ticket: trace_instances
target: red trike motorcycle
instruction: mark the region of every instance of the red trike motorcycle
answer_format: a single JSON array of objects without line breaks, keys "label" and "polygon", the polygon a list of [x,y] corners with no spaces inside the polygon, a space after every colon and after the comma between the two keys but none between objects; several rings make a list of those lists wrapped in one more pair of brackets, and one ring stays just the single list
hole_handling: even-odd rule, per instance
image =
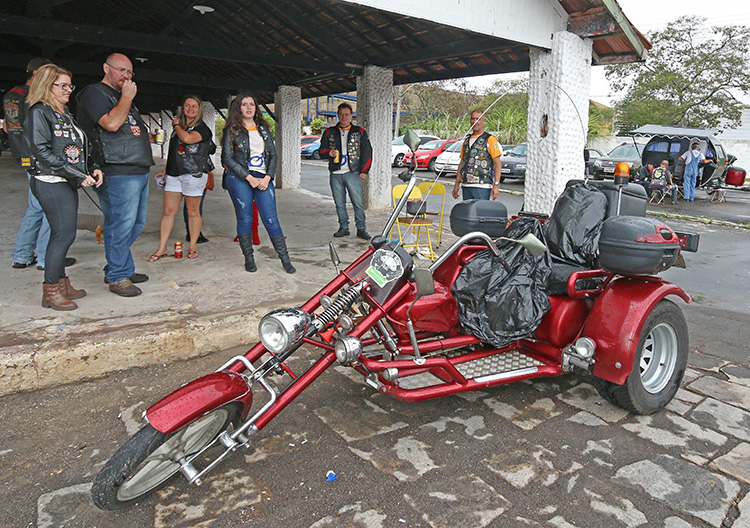
[{"label": "red trike motorcycle", "polygon": [[[232,358],[212,373],[186,384],[144,411],[145,426],[115,453],[95,479],[92,489],[93,502],[101,509],[119,509],[142,499],[181,474],[196,485],[206,473],[241,446],[245,446],[321,374],[336,363],[355,369],[372,389],[405,401],[418,401],[540,377],[558,376],[574,369],[589,370],[593,384],[604,398],[633,412],[647,414],[663,408],[676,393],[686,366],[688,351],[687,324],[680,308],[665,297],[673,295],[689,303],[691,299],[682,289],[654,275],[680,258],[680,250],[697,251],[697,235],[677,234],[662,224],[642,218],[622,216],[605,219],[599,244],[604,268],[572,270],[563,282],[562,289],[549,295],[544,289],[541,317],[524,335],[502,345],[467,330],[456,284],[478,258],[500,259],[497,268],[510,277],[516,271],[503,255],[514,251],[527,261],[548,258],[547,247],[532,233],[513,239],[509,237],[494,239],[480,231],[465,233],[428,267],[417,267],[409,252],[385,238],[404,206],[417,179],[411,171],[407,188],[380,236],[374,237],[368,250],[299,308],[281,308],[264,315],[259,324],[260,341],[245,354]],[[605,233],[609,220],[620,233],[619,223],[647,231],[636,235],[631,244],[616,244],[615,254],[603,249],[610,240]],[[303,373],[293,373],[286,360],[302,347],[319,351],[320,357]],[[643,267],[639,252],[654,253],[657,261]],[[338,270],[338,256],[331,244],[331,257]]]}]

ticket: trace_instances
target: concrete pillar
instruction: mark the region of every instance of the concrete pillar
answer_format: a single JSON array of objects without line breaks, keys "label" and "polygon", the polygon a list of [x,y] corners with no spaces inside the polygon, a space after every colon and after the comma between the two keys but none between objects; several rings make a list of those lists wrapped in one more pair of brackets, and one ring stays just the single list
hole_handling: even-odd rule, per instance
[{"label": "concrete pillar", "polygon": [[[393,95],[393,70],[372,66],[366,66],[363,75],[357,78],[357,124],[367,131],[373,150],[373,164],[363,187],[364,202],[366,209],[383,209],[391,207],[391,158]],[[377,231],[376,226],[372,226],[373,230]]]},{"label": "concrete pillar", "polygon": [[558,196],[562,193],[568,180],[583,178],[584,168],[583,152],[585,147],[588,128],[588,119],[592,42],[565,31],[554,33],[551,51],[535,48],[530,48],[529,100],[527,141],[528,147],[524,210],[529,211],[550,213]]},{"label": "concrete pillar", "polygon": [[292,86],[280,86],[275,95],[275,104],[276,126],[275,140],[278,157],[278,164],[275,182],[276,188],[295,189],[300,187],[301,179],[301,158],[300,154],[301,132],[301,88]]},{"label": "concrete pillar", "polygon": [[[217,141],[216,120],[216,114],[215,109],[212,103],[204,101],[202,105],[203,113],[203,120],[213,134],[212,139],[218,145]],[[215,168],[221,168],[221,164],[220,153],[217,151],[211,158]],[[214,177],[220,177],[222,171],[214,171]]]}]

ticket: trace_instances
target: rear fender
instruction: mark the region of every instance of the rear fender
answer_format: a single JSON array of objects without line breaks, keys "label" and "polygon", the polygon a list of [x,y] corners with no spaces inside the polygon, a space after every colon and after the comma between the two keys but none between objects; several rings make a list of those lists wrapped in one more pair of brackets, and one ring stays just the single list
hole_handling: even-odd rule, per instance
[{"label": "rear fender", "polygon": [[632,371],[634,358],[641,331],[648,316],[657,303],[669,295],[677,295],[687,303],[691,302],[691,297],[678,286],[654,277],[645,278],[625,277],[612,282],[597,299],[586,321],[581,335],[593,339],[596,344],[595,361],[593,375],[619,385],[623,384]]},{"label": "rear fender", "polygon": [[243,404],[241,416],[244,418],[252,403],[252,390],[245,378],[239,374],[229,371],[222,371],[212,373],[186,384],[150,407],[145,414],[148,423],[162,433],[170,433],[179,429],[207,412],[220,407],[230,402],[238,401]]}]

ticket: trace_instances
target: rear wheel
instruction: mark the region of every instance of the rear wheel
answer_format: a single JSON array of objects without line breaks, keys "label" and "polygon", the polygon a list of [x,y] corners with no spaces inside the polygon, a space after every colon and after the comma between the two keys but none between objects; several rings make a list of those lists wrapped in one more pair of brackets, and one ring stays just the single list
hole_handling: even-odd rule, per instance
[{"label": "rear wheel", "polygon": [[404,154],[402,153],[398,153],[394,160],[394,165],[397,167],[403,167],[404,165]]},{"label": "rear wheel", "polygon": [[594,385],[601,396],[625,409],[638,414],[649,414],[659,411],[671,401],[678,389],[686,368],[688,353],[688,336],[687,325],[682,311],[672,301],[662,300],[650,313],[642,329],[634,359],[632,371],[622,386],[596,378]]},{"label": "rear wheel", "polygon": [[319,150],[315,150],[312,154],[312,158],[316,160],[319,160],[320,158],[320,154]]},{"label": "rear wheel", "polygon": [[99,509],[110,510],[121,509],[142,499],[166,485],[179,471],[181,458],[187,458],[196,453],[211,442],[232,422],[237,423],[240,407],[238,403],[232,403],[209,412],[175,432],[167,434],[160,432],[148,425],[130,438],[110,459],[96,478],[91,489],[93,501]]}]

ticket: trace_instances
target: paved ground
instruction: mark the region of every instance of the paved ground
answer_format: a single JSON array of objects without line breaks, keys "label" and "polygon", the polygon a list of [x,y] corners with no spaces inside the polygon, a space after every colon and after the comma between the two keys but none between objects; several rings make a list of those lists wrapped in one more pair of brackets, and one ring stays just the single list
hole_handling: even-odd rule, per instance
[{"label": "paved ground", "polygon": [[[670,225],[702,232],[701,253],[688,256],[688,270],[670,270],[663,275],[684,287],[696,300],[685,308],[691,335],[689,370],[682,388],[667,410],[646,418],[628,414],[599,399],[584,375],[570,375],[415,404],[401,403],[376,393],[341,367],[329,370],[258,436],[252,448],[229,459],[197,489],[180,482],[123,514],[96,511],[87,497],[92,479],[117,446],[140,427],[139,415],[146,406],[179,385],[209,371],[240,350],[225,350],[232,339],[252,341],[258,314],[308,296],[333,275],[325,245],[335,227],[331,202],[306,192],[279,191],[281,217],[299,273],[288,277],[264,241],[259,262],[261,274],[244,274],[238,247],[231,241],[234,228],[227,198],[215,190],[206,203],[208,243],[197,261],[168,260],[138,269],[152,274],[141,297],[123,300],[108,293],[101,280],[103,253],[90,232],[81,231],[71,254],[82,261],[69,270],[75,284],[90,290],[79,311],[63,315],[38,308],[40,271],[10,270],[0,278],[2,356],[19,358],[16,370],[4,363],[3,385],[16,383],[19,369],[33,379],[53,379],[72,370],[124,369],[103,379],[0,397],[4,425],[0,434],[0,526],[79,527],[182,527],[289,526],[558,527],[750,527],[750,363],[750,308],[746,300],[750,266],[750,230],[669,220]],[[4,227],[0,245],[8,256],[24,189],[0,170],[9,213],[0,217]],[[726,204],[711,204],[699,197],[689,212],[707,210],[737,218],[748,212],[744,194]],[[134,249],[143,259],[155,249],[158,196],[155,191],[148,227]],[[75,351],[88,344],[93,355],[80,362],[57,360],[53,352],[66,346]],[[352,237],[339,244],[343,262],[351,261],[365,246]],[[126,368],[143,360],[142,350],[152,351],[150,368]],[[187,349],[210,356],[173,363]],[[303,351],[291,363],[301,371],[312,359]],[[382,225],[382,215],[372,214],[371,226]],[[329,469],[339,474],[333,483],[324,478]]]}]

